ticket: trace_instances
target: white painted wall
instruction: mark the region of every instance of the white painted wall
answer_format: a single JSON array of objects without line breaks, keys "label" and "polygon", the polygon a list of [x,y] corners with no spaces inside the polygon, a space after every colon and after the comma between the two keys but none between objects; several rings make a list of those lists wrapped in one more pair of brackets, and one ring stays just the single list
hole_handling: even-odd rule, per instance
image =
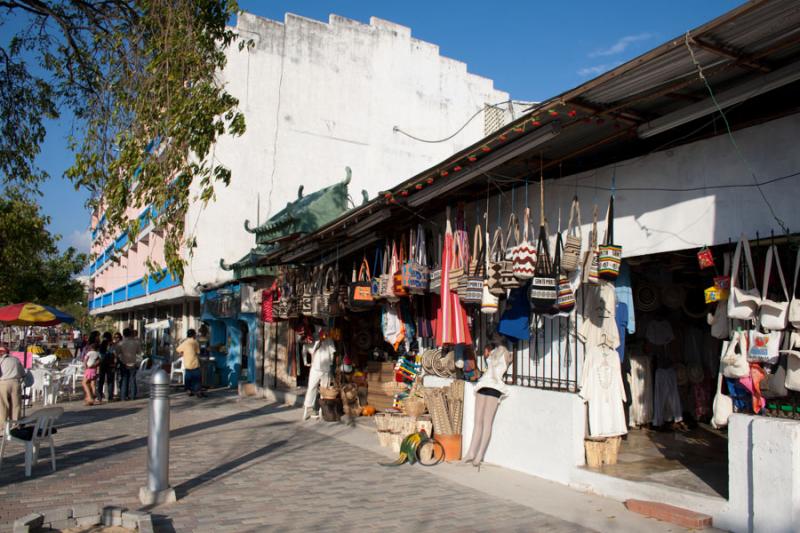
[{"label": "white painted wall", "polygon": [[[736,241],[743,231],[754,240],[757,230],[762,237],[781,230],[753,185],[753,178],[737,154],[727,134],[667,150],[628,160],[592,171],[576,174],[545,182],[545,212],[554,241],[560,209],[562,230],[566,230],[572,197],[577,193],[581,204],[582,229],[585,248],[591,226],[593,205],[598,205],[600,238],[605,230],[605,217],[613,176],[616,172],[615,241],[623,246],[623,255],[628,257],[688,249]],[[800,172],[800,153],[795,144],[800,135],[800,113],[734,132],[736,142],[761,182]],[[800,210],[796,208],[800,181],[798,175],[761,186],[776,213],[793,232],[800,232]],[[525,186],[523,180],[512,194],[505,194],[502,198],[500,224],[506,227],[513,200],[514,211],[521,217],[525,206]],[[539,223],[539,177],[529,176],[527,196],[535,232]],[[497,226],[497,197],[492,195],[489,201],[489,224],[492,232]],[[655,191],[654,188],[697,189],[692,191]],[[468,220],[471,224],[475,206],[467,206]],[[745,185],[723,189],[705,188],[721,185]],[[485,209],[486,198],[479,199],[481,212]]]},{"label": "white painted wall", "polygon": [[735,414],[729,420],[729,504],[723,516],[715,520],[715,526],[737,532],[763,531],[773,533],[786,533],[800,531],[800,425],[797,421]]},{"label": "white painted wall", "polygon": [[[509,386],[509,396],[502,400],[498,408],[489,445],[485,458],[487,462],[568,485],[572,471],[576,466],[584,464],[583,438],[585,429],[585,407],[578,395],[516,386]],[[465,392],[462,447],[464,452],[469,448],[473,429],[475,400],[474,383],[465,383]],[[425,386],[436,387],[448,385],[451,380],[429,376],[425,378]]]},{"label": "white painted wall", "polygon": [[361,204],[361,189],[366,189],[371,197],[484,137],[484,122],[482,113],[450,141],[436,144],[420,143],[393,131],[395,126],[424,139],[439,139],[451,135],[486,104],[508,101],[508,94],[494,89],[491,80],[468,73],[465,64],[439,55],[438,46],[411,38],[411,29],[372,17],[368,25],[333,15],[327,23],[287,14],[283,24],[245,13],[239,17],[237,29],[244,39],[254,39],[255,47],[240,53],[236,47],[228,53],[228,65],[221,76],[231,94],[238,98],[247,121],[247,133],[239,139],[222,138],[215,147],[213,158],[232,170],[232,184],[217,190],[216,201],[204,209],[198,204],[192,205],[187,216],[187,231],[197,236],[198,246],[187,265],[184,286],[191,295],[198,283],[214,283],[231,277],[217,266],[221,257],[232,263],[252,248],[255,239],[241,228],[245,219],[264,221],[295,198],[300,183],[308,193],[343,179],[346,165],[354,171],[350,191],[356,204]]}]

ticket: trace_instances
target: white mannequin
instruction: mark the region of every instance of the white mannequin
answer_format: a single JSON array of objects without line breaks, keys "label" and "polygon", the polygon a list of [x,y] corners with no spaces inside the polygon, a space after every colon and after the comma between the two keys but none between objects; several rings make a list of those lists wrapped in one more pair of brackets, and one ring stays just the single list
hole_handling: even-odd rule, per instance
[{"label": "white mannequin", "polygon": [[[504,345],[504,339],[496,334],[492,339],[496,347],[490,351],[488,347],[485,349],[486,369],[484,373],[477,383],[475,390],[475,412],[473,432],[469,450],[461,462],[466,463],[471,463],[478,468],[482,462],[491,437],[493,421],[501,399],[507,395],[509,390],[503,381],[503,377],[512,359],[512,355]],[[486,394],[488,391],[495,394]]]},{"label": "white mannequin", "polygon": [[[331,381],[330,370],[335,351],[335,347],[334,342],[327,336],[327,331],[316,325],[316,335],[317,339],[311,347],[307,345],[304,351],[306,356],[304,359],[305,364],[310,368],[307,390],[304,402],[303,420],[308,420],[312,415],[318,392],[318,387],[321,385],[327,386]],[[309,355],[311,359],[309,363]]]}]

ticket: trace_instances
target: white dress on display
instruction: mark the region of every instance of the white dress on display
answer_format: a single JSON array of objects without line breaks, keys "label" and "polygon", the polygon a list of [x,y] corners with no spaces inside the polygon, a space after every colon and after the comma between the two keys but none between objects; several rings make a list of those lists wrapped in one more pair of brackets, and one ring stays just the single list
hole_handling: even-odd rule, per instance
[{"label": "white dress on display", "polygon": [[653,419],[653,394],[652,359],[647,356],[636,355],[630,357],[631,371],[628,377],[630,386],[631,400],[629,415],[629,423],[630,427],[648,425]]},{"label": "white dress on display", "polygon": [[626,396],[622,379],[620,360],[616,351],[605,345],[594,347],[587,346],[581,378],[580,389],[580,394],[583,399],[588,402],[589,420],[589,432],[591,437],[611,437],[626,434],[627,430],[624,409],[624,404]]}]

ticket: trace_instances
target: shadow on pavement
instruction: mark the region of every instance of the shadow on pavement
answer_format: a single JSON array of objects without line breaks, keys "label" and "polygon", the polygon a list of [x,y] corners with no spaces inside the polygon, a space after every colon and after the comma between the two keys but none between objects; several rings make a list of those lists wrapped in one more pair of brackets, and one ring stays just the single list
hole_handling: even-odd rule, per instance
[{"label": "shadow on pavement", "polygon": [[[87,447],[91,441],[74,441],[60,446],[56,435],[56,449],[57,459],[68,459],[67,464],[60,468],[54,473],[48,467],[43,475],[35,475],[30,478],[24,478],[23,471],[20,467],[16,476],[12,475],[0,480],[0,487],[23,481],[41,479],[82,465],[87,462],[102,460],[117,454],[124,453],[147,445],[147,435],[101,448],[88,450],[83,453],[76,453],[64,458],[61,452],[71,446]],[[257,408],[181,427],[170,431],[171,439],[213,428],[216,430],[222,425],[228,424],[254,417],[266,415],[283,410],[283,406],[276,404],[268,404]],[[21,462],[24,449],[20,447],[20,453],[14,454],[19,457],[9,456],[7,457],[15,462]],[[41,472],[45,469],[37,469],[35,464],[34,470]],[[80,459],[85,456],[85,461]]]}]

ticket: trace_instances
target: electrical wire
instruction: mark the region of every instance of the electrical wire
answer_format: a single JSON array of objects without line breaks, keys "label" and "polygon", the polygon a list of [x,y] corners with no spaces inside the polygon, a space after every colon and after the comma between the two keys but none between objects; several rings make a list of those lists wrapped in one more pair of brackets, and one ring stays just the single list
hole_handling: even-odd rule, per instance
[{"label": "electrical wire", "polygon": [[704,83],[709,93],[711,99],[722,118],[730,141],[740,159],[746,166],[750,172],[754,183],[762,198],[769,210],[773,218],[785,233],[789,235],[789,230],[784,221],[777,216],[771,204],[762,189],[759,183],[755,172],[749,161],[741,151],[734,137],[727,117],[717,100],[715,95],[703,71],[702,67],[696,58],[690,43],[690,32],[685,33],[685,45],[689,52],[691,59],[697,70],[700,78]]},{"label": "electrical wire", "polygon": [[[800,171],[789,174],[773,178],[752,184],[747,183],[739,184],[705,185],[703,186],[684,188],[648,187],[604,187],[597,185],[584,185],[551,183],[549,186],[575,189],[576,188],[600,191],[618,191],[641,192],[645,191],[668,192],[691,192],[720,189],[747,188],[755,188],[786,180],[800,176]],[[519,182],[524,178],[519,178],[487,173],[486,175],[494,182],[502,184],[511,184]],[[596,172],[589,177],[595,176]]]},{"label": "electrical wire", "polygon": [[495,104],[486,104],[472,115],[461,127],[452,134],[442,139],[434,140],[422,139],[404,131],[398,126],[393,126],[393,131],[399,133],[419,142],[434,144],[437,143],[445,142],[453,138],[466,128],[476,117],[488,107],[500,109],[504,111],[500,106],[505,104],[512,103],[512,100],[508,100]]}]

